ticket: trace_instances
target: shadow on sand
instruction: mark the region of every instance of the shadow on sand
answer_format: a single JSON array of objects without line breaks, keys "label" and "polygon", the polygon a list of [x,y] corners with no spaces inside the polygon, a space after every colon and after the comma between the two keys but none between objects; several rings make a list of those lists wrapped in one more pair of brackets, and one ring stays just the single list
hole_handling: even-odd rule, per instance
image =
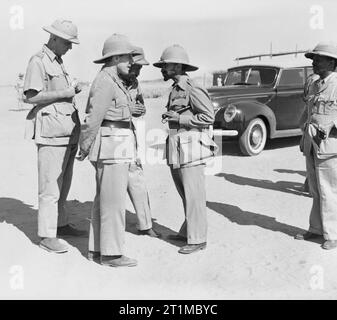
[{"label": "shadow on sand", "polygon": [[[0,198],[0,223],[4,222],[15,225],[20,230],[36,245],[39,243],[40,239],[37,234],[37,217],[38,211],[31,206],[26,204],[20,200],[9,198]],[[93,203],[89,201],[82,203],[76,200],[67,201],[66,207],[70,215],[69,220],[72,225],[81,230],[89,230],[89,221],[92,204]],[[67,242],[78,249],[85,258],[87,256],[88,240],[88,235],[81,237],[63,237]],[[166,239],[167,234],[172,234],[176,232],[158,223],[153,220],[153,228],[163,235],[162,240],[179,247],[183,244]],[[129,232],[138,235],[136,226],[137,220],[136,215],[126,210],[126,232]]]},{"label": "shadow on sand", "polygon": [[305,231],[303,229],[279,222],[275,218],[264,215],[242,210],[239,207],[217,202],[207,202],[207,207],[223,216],[232,222],[241,225],[254,225],[259,227],[265,229],[276,232],[281,232],[293,238],[297,233],[304,233]]},{"label": "shadow on sand", "polygon": [[279,191],[296,195],[310,197],[308,193],[302,191],[303,187],[303,183],[294,182],[286,181],[279,181],[275,182],[268,180],[263,180],[244,177],[233,174],[220,173],[215,176],[226,178],[224,179],[228,181],[240,185],[247,185],[260,188]]}]

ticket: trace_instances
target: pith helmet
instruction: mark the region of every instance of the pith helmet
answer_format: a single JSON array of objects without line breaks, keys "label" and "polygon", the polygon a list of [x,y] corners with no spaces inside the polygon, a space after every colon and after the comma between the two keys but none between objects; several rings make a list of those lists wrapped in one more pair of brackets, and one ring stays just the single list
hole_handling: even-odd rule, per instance
[{"label": "pith helmet", "polygon": [[102,57],[93,61],[95,63],[105,63],[107,59],[113,56],[119,55],[130,54],[134,55],[134,53],[135,47],[130,43],[128,39],[125,35],[118,34],[114,34],[105,40],[102,52]]},{"label": "pith helmet", "polygon": [[305,57],[310,58],[308,59],[313,59],[314,55],[318,55],[330,57],[336,59],[337,59],[337,44],[333,42],[321,42],[317,44],[314,49],[306,53],[305,52]]},{"label": "pith helmet", "polygon": [[149,65],[149,62],[145,59],[144,50],[140,47],[134,47],[134,53],[132,54],[136,55],[133,57],[133,62],[134,64],[143,65]]},{"label": "pith helmet", "polygon": [[59,37],[73,43],[78,44],[79,44],[78,35],[78,31],[76,25],[71,22],[72,21],[66,20],[60,20],[53,21],[52,25],[43,27],[43,30],[47,31],[49,33]]},{"label": "pith helmet", "polygon": [[187,54],[184,48],[177,44],[175,44],[165,49],[162,54],[159,61],[153,64],[155,67],[162,68],[163,65],[167,63],[173,63],[182,64],[186,67],[186,71],[194,71],[199,69],[195,66],[189,63],[189,59]]}]

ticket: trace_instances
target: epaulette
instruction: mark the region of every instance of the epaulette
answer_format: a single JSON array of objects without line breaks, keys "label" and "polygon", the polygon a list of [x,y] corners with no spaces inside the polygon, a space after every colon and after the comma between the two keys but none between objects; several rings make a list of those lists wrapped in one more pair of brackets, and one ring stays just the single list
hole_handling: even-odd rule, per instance
[{"label": "epaulette", "polygon": [[35,56],[41,58],[42,60],[43,56],[44,58],[45,52],[41,50],[32,56],[35,57]]}]

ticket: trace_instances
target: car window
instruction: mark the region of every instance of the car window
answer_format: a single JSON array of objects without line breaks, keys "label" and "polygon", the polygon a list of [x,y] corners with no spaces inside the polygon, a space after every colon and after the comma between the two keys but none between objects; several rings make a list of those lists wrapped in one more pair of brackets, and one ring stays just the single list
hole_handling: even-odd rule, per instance
[{"label": "car window", "polygon": [[224,84],[225,86],[230,85],[237,85],[241,84],[258,85],[256,86],[265,85],[272,85],[276,79],[277,71],[276,69],[272,68],[265,67],[261,68],[255,67],[245,68],[239,69],[229,70],[227,77]]},{"label": "car window", "polygon": [[296,68],[292,69],[284,69],[282,72],[279,83],[280,86],[296,86],[296,85],[300,86],[304,84],[304,79],[305,77],[303,68]]},{"label": "car window", "polygon": [[244,83],[246,79],[249,69],[247,67],[246,69],[232,70],[229,72],[225,82],[225,85],[233,85],[237,83]]}]

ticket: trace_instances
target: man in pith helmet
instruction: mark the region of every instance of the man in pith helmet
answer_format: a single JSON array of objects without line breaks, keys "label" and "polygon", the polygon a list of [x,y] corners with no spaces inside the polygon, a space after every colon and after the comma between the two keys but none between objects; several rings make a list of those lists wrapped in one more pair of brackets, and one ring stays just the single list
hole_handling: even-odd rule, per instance
[{"label": "man in pith helmet", "polygon": [[136,213],[138,224],[137,222],[138,233],[144,235],[148,235],[152,237],[161,237],[161,235],[152,228],[152,223],[150,201],[145,181],[141,159],[141,155],[143,144],[142,138],[145,133],[145,123],[142,116],[146,113],[143,95],[137,77],[138,77],[143,66],[150,64],[145,58],[143,49],[139,47],[134,47],[133,58],[133,62],[130,68],[129,73],[126,77],[122,76],[122,78],[130,94],[132,102],[132,121],[136,138],[136,157],[135,162],[130,164],[129,173],[128,192]]},{"label": "man in pith helmet", "polygon": [[76,154],[80,128],[80,123],[74,97],[81,89],[79,85],[71,81],[62,61],[62,56],[72,49],[72,44],[79,44],[77,28],[70,20],[56,20],[52,25],[42,28],[50,34],[48,42],[39,52],[31,57],[26,72],[23,91],[26,103],[34,104],[33,109],[27,114],[26,138],[33,139],[37,145],[38,159],[38,187],[39,199],[38,222],[38,234],[41,238],[40,247],[51,252],[62,253],[68,250],[67,246],[56,237],[58,236],[81,236],[87,233],[76,229],[69,224],[68,214],[65,210],[65,204],[71,184],[74,159]]},{"label": "man in pith helmet", "polygon": [[313,72],[320,77],[311,78],[305,89],[305,100],[307,104],[308,112],[308,116],[304,127],[304,131],[301,142],[301,149],[306,157],[307,175],[309,184],[310,192],[313,198],[313,203],[310,214],[309,229],[306,233],[296,235],[295,238],[299,240],[318,239],[325,239],[321,247],[325,249],[332,249],[337,248],[337,134],[337,73],[335,72],[337,64],[337,44],[330,42],[320,42],[312,51],[306,52],[304,56],[312,60]]},{"label": "man in pith helmet", "polygon": [[189,58],[184,48],[179,45],[173,45],[164,50],[159,61],[153,64],[156,67],[160,68],[165,81],[170,79],[174,81],[172,88],[163,118],[169,122],[169,136],[167,140],[167,151],[166,156],[176,188],[182,199],[185,213],[185,220],[178,234],[168,236],[172,240],[188,242],[178,252],[184,254],[189,254],[206,248],[207,236],[206,197],[204,171],[206,159],[215,155],[217,147],[210,137],[209,128],[214,123],[214,112],[212,104],[206,90],[196,85],[185,72],[196,71],[197,67],[189,63]]},{"label": "man in pith helmet", "polygon": [[104,65],[96,77],[91,87],[88,100],[85,123],[81,132],[80,145],[80,160],[87,156],[96,169],[96,194],[93,206],[91,219],[89,239],[89,253],[88,258],[91,260],[100,259],[101,264],[114,267],[137,266],[137,260],[125,256],[125,212],[126,198],[129,176],[130,165],[134,163],[136,158],[136,141],[132,122],[133,104],[130,94],[123,81],[127,77],[133,61],[134,49],[126,36],[118,34],[114,34],[105,41],[101,58],[93,62]]}]

